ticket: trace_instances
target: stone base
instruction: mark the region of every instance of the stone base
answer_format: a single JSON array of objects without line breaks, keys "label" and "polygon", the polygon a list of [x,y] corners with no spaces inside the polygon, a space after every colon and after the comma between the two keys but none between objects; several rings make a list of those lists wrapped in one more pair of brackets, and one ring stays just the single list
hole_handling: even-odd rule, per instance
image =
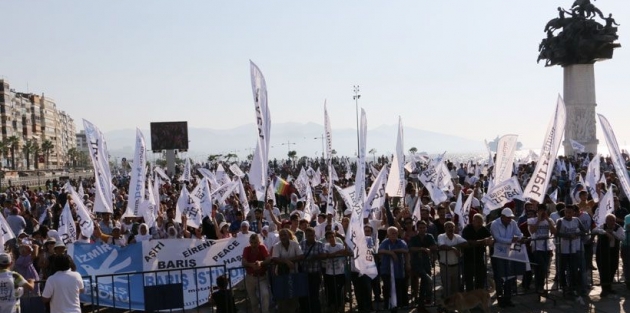
[{"label": "stone base", "polygon": [[571,155],[575,154],[569,140],[574,140],[586,146],[584,152],[597,153],[597,146],[599,142],[596,137],[596,109],[594,64],[577,64],[564,67],[564,100],[566,108],[566,122],[564,140],[565,155]]}]

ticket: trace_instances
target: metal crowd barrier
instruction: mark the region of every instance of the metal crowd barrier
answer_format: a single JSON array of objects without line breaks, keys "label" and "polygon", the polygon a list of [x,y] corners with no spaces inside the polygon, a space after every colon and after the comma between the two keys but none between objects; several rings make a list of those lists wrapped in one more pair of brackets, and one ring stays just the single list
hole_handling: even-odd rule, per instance
[{"label": "metal crowd barrier", "polygon": [[[343,305],[344,309],[352,311],[358,299],[366,296],[373,300],[377,297],[383,298],[384,293],[381,274],[372,280],[366,279],[361,280],[356,273],[352,273],[350,263],[353,257],[335,257],[342,260],[344,267],[343,272],[337,272],[335,266],[329,268],[334,272],[327,274],[324,269],[329,259],[296,262],[297,271],[293,272],[291,279],[278,273],[275,265],[269,265],[265,274],[261,276],[247,275],[244,267],[228,268],[224,265],[150,271],[131,273],[120,273],[94,276],[94,283],[91,276],[84,277],[86,284],[84,293],[91,299],[83,311],[100,312],[107,311],[106,307],[114,307],[119,309],[151,311],[134,307],[131,300],[144,295],[147,304],[145,291],[154,292],[154,297],[149,299],[155,310],[159,309],[167,311],[180,310],[186,307],[196,307],[185,311],[206,311],[214,312],[214,306],[207,304],[207,297],[200,298],[200,282],[196,279],[186,281],[196,290],[192,303],[176,305],[162,301],[176,298],[177,293],[182,294],[182,278],[185,273],[192,273],[194,278],[200,273],[206,273],[209,281],[209,293],[215,291],[217,277],[226,273],[229,278],[243,276],[242,280],[235,284],[230,278],[228,287],[240,311],[259,313],[272,312],[293,294],[300,313],[320,313],[334,303]],[[484,278],[495,277],[488,254],[483,254],[483,264],[466,265],[462,256],[458,257],[456,266],[443,266],[447,264],[456,264],[450,260],[439,260],[434,252],[430,257],[431,269],[429,285],[431,296],[423,305],[427,307],[436,306],[442,296],[449,281],[455,281],[458,285],[455,292],[465,290],[467,270],[480,268],[486,271]],[[562,282],[568,277],[560,269],[568,270],[561,256],[561,241],[557,238],[553,238],[555,246],[544,281],[544,292],[565,292],[568,286]],[[578,254],[575,260],[583,282],[591,286],[600,282],[598,271],[590,271],[585,267],[583,254]],[[113,281],[122,281],[125,287],[117,291],[126,294],[126,298],[111,296],[112,304],[102,303],[101,297],[113,290]],[[22,312],[37,313],[37,303],[42,301],[38,293],[25,295],[21,305],[30,309]],[[413,291],[412,298],[417,298],[421,286],[415,287],[413,282],[422,278],[412,275],[406,275],[407,285],[406,292]],[[389,310],[387,303],[381,302],[369,301],[374,311],[384,311]],[[512,296],[519,296],[536,292],[533,280],[534,285],[533,292],[514,286]],[[620,262],[614,283],[623,282]],[[135,279],[142,279],[142,288],[134,288],[131,282]],[[418,303],[410,301],[405,307],[410,308],[418,307]],[[536,260],[530,260],[533,264],[531,271],[535,271]],[[46,281],[39,281],[40,291]],[[451,270],[456,271],[456,275],[450,275]],[[484,280],[483,285],[488,287],[488,282]],[[455,280],[445,281],[449,277]]]}]

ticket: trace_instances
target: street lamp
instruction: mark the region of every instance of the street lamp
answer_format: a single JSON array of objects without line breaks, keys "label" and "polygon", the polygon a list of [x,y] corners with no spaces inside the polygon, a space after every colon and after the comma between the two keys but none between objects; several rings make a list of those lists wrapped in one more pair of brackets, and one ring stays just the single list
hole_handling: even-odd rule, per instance
[{"label": "street lamp", "polygon": [[325,148],[324,143],[324,138],[325,138],[323,134],[321,136],[315,137],[313,138],[316,140],[321,139],[322,143],[322,159],[324,159],[325,158],[324,153]]},{"label": "street lamp", "polygon": [[358,105],[358,101],[361,95],[359,93],[359,85],[356,85],[352,87],[354,87],[354,91],[355,95],[354,94],[353,98],[355,101],[356,114],[357,132],[357,154],[360,149],[359,136],[359,124]]}]

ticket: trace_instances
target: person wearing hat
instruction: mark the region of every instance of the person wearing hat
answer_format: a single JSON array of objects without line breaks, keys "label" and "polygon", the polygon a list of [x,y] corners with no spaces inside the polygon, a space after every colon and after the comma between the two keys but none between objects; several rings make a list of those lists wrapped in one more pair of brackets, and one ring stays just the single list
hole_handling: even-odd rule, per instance
[{"label": "person wearing hat", "polygon": [[[514,214],[511,208],[506,207],[501,210],[501,216],[492,222],[490,229],[492,235],[494,239],[494,244],[495,254],[497,250],[506,250],[510,248],[511,244],[520,242],[523,235],[516,222],[513,220]],[[512,265],[512,261],[493,257],[491,260],[493,268],[494,278],[496,285],[496,291],[498,299],[498,303],[501,308],[514,306],[511,300],[512,292],[512,285],[516,275],[513,270]]]},{"label": "person wearing hat", "polygon": [[17,290],[16,289],[20,287],[29,291],[34,290],[35,284],[33,279],[26,280],[23,276],[16,272],[9,270],[9,269],[13,263],[11,255],[6,253],[0,253],[0,293],[3,297],[0,297],[0,312],[17,312],[19,309],[19,295],[16,294]]}]

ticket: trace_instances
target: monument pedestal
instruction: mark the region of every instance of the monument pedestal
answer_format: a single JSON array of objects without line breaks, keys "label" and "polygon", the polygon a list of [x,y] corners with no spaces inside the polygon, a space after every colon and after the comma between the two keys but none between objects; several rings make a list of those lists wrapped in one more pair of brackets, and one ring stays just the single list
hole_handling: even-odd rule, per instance
[{"label": "monument pedestal", "polygon": [[564,146],[565,155],[571,155],[575,154],[571,144],[571,139],[576,141],[585,146],[585,152],[597,154],[597,146],[599,142],[596,137],[596,113],[595,109],[596,105],[594,68],[594,64],[576,64],[563,67],[564,75],[564,83],[563,90],[566,109],[566,122],[563,146]]}]

